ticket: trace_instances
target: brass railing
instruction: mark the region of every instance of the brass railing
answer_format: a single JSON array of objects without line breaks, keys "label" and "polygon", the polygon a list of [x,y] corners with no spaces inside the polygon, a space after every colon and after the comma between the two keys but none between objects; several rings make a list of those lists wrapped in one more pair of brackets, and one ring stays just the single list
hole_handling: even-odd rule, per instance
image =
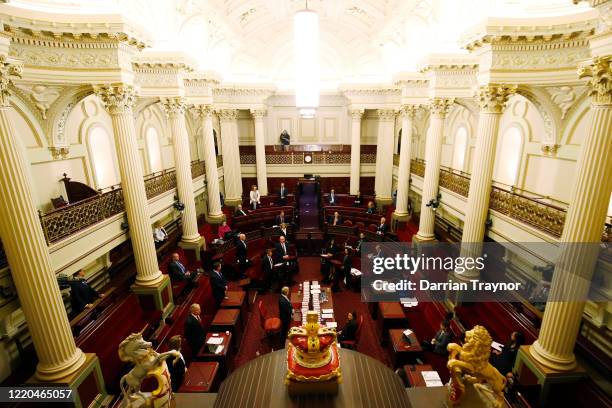
[{"label": "brass railing", "polygon": [[[566,209],[523,195],[493,185],[491,193],[489,208],[529,225],[556,237],[561,237],[566,215]],[[470,174],[442,167],[439,178],[439,186],[452,191],[464,197],[468,196],[470,180]],[[423,177],[425,172],[425,162],[419,159],[411,160],[411,173]]]},{"label": "brass railing", "polygon": [[[51,244],[124,211],[123,191],[119,185],[111,187],[97,195],[45,213],[39,212],[42,227],[47,243]],[[147,175],[144,180],[146,194],[149,199],[176,188],[176,175],[173,169]],[[192,179],[204,174],[204,163],[200,161],[191,162]]]}]

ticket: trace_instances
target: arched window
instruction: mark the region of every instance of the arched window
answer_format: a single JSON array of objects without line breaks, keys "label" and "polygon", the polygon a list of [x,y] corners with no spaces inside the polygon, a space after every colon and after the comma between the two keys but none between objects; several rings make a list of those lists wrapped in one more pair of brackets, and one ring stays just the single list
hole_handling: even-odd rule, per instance
[{"label": "arched window", "polygon": [[147,151],[150,169],[151,172],[157,172],[163,170],[159,138],[157,130],[153,127],[148,127],[145,134]]},{"label": "arched window", "polygon": [[97,188],[103,188],[120,183],[118,177],[114,161],[113,146],[108,132],[102,126],[93,126],[90,131],[88,139],[91,157],[93,163],[96,185]]},{"label": "arched window", "polygon": [[463,171],[464,167],[466,151],[468,138],[467,129],[463,127],[458,128],[455,135],[454,150],[453,155],[452,168],[458,170]]},{"label": "arched window", "polygon": [[516,126],[509,127],[503,135],[499,149],[495,180],[508,185],[516,185],[518,173],[520,163],[523,139],[523,133],[521,129]]}]

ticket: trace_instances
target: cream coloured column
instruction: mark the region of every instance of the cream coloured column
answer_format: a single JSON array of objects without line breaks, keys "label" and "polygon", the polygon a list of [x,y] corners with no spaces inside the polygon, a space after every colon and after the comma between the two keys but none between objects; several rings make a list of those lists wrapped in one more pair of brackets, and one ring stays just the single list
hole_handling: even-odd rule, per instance
[{"label": "cream coloured column", "polygon": [[208,214],[207,221],[214,223],[221,223],[224,217],[221,207],[219,188],[219,179],[216,159],[212,117],[213,119],[213,110],[211,105],[197,105],[191,110],[198,121],[202,132],[202,137],[204,144],[204,157],[206,172],[208,203]]},{"label": "cream coloured column", "polygon": [[[489,206],[492,182],[492,178],[500,120],[508,98],[516,91],[516,87],[496,84],[490,84],[479,87],[478,97],[480,106],[476,145],[473,162],[473,169],[470,181],[462,238],[461,257],[478,257],[482,252],[482,244],[485,234],[485,227]],[[468,280],[477,278],[480,274],[479,270],[473,268],[454,274],[461,280]]]},{"label": "cream coloured column", "polygon": [[0,56],[0,196],[0,234],[10,267],[11,273],[39,362],[36,369],[36,377],[42,381],[51,381],[66,377],[77,372],[84,363],[86,358],[84,353],[76,347],[56,278],[51,266],[48,250],[33,200],[32,181],[28,173],[27,162],[19,145],[20,141],[13,128],[9,113],[10,107],[9,94],[10,76],[21,76],[22,66],[18,63],[13,63],[4,56]]},{"label": "cream coloured column", "polygon": [[411,148],[412,132],[413,122],[418,108],[414,105],[406,105],[402,107],[402,131],[400,149],[400,159],[398,173],[397,198],[394,216],[399,219],[405,218],[409,215],[408,210],[408,204],[410,172]]},{"label": "cream coloured column", "polygon": [[267,174],[265,148],[265,128],[263,119],[266,114],[266,109],[255,109],[250,111],[254,119],[255,142],[256,146],[256,165],[258,189],[261,195],[264,196],[268,195]]},{"label": "cream coloured column", "polygon": [[191,157],[187,130],[185,120],[185,112],[186,106],[184,98],[180,97],[162,98],[161,104],[168,117],[173,140],[173,146],[178,195],[180,200],[184,205],[184,210],[182,215],[183,225],[183,234],[181,238],[181,244],[186,248],[193,249],[198,248],[203,244],[203,239],[198,232],[198,228],[193,187],[193,181],[191,175]]},{"label": "cream coloured column", "polygon": [[395,110],[391,109],[379,109],[377,112],[379,118],[378,137],[378,148],[381,152],[378,156],[380,162],[377,166],[376,181],[376,199],[379,204],[390,204],[392,201],[392,179],[394,140]]},{"label": "cream coloured column", "polygon": [[438,192],[438,187],[442,144],[444,125],[444,121],[451,105],[453,101],[443,98],[433,98],[430,102],[429,106],[430,112],[430,123],[426,143],[426,149],[425,156],[426,166],[423,183],[422,201],[418,232],[415,236],[415,240],[426,241],[435,239],[434,231],[435,213],[427,204],[432,200],[436,199]]},{"label": "cream coloured column", "polygon": [[349,191],[351,195],[355,195],[360,189],[360,163],[361,131],[361,121],[364,111],[363,109],[350,109],[349,113],[351,117],[351,160],[350,183],[350,189]]},{"label": "cream coloured column", "polygon": [[144,186],[142,166],[140,161],[135,159],[140,157],[136,140],[136,133],[132,108],[135,101],[135,94],[133,86],[120,83],[95,86],[94,90],[105,106],[111,117],[112,121],[124,200],[129,226],[129,233],[131,238],[137,272],[135,285],[145,287],[156,287],[164,278],[158,267],[157,256],[153,240],[150,216],[148,209],[148,202]]},{"label": "cream coloured column", "polygon": [[220,119],[223,160],[224,179],[225,191],[225,202],[232,206],[242,203],[242,186],[237,123],[237,117],[238,111],[235,109],[223,109],[218,111]]},{"label": "cream coloured column", "polygon": [[590,77],[589,83],[592,115],[589,130],[583,143],[577,164],[575,185],[573,189],[561,240],[562,244],[561,256],[556,265],[549,297],[552,301],[547,302],[538,339],[530,348],[530,354],[539,363],[548,368],[559,371],[570,371],[576,367],[576,361],[573,351],[579,330],[585,303],[595,265],[597,252],[592,253],[600,243],[612,185],[612,138],[611,134],[612,122],[612,56],[594,58],[591,64],[580,69],[580,77]]}]

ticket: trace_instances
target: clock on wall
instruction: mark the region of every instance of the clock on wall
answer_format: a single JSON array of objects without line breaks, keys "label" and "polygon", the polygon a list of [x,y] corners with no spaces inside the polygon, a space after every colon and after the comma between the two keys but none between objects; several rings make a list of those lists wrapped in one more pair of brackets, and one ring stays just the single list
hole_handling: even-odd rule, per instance
[{"label": "clock on wall", "polygon": [[313,160],[312,153],[306,153],[304,156],[304,163],[307,164],[311,164]]}]

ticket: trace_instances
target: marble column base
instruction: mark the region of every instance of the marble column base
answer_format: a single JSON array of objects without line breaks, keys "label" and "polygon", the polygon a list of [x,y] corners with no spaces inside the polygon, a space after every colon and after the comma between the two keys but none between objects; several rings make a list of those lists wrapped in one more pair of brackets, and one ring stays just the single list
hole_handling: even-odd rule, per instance
[{"label": "marble column base", "polygon": [[225,219],[225,216],[222,212],[221,214],[213,215],[207,214],[205,215],[205,219],[207,223],[217,225],[217,224],[221,224]]},{"label": "marble column base", "polygon": [[226,197],[224,203],[225,201],[225,205],[228,206],[234,207],[238,205],[238,204],[242,204],[242,199],[241,197],[237,197],[233,198]]},{"label": "marble column base", "polygon": [[156,286],[140,286],[136,284],[132,285],[131,289],[139,298],[140,305],[143,309],[148,311],[155,310],[162,311],[162,319],[168,316],[174,308],[171,281],[169,276],[164,274],[161,281]]},{"label": "marble column base", "polygon": [[201,235],[197,241],[179,241],[178,246],[187,252],[192,252],[194,256],[196,261],[201,261],[201,254],[200,256],[201,249],[205,249],[205,239]]},{"label": "marble column base", "polygon": [[418,233],[414,235],[413,235],[412,239],[413,243],[431,242],[435,242],[439,241],[434,237],[436,236],[428,237],[422,237],[418,235]]},{"label": "marble column base", "polygon": [[389,205],[393,203],[393,198],[391,197],[376,197],[375,200],[378,206],[385,205]]},{"label": "marble column base", "polygon": [[34,376],[28,380],[28,383],[36,384],[42,386],[46,385],[53,386],[59,386],[71,388],[73,397],[73,403],[76,408],[86,408],[92,406],[103,406],[107,403],[108,395],[105,388],[104,380],[99,360],[95,353],[85,353],[85,361],[77,371],[66,377],[56,380],[46,382],[42,382]]},{"label": "marble column base", "polygon": [[398,213],[396,210],[392,215],[391,223],[392,229],[395,233],[396,229],[397,223],[402,222],[406,223],[407,222],[411,219],[411,215],[407,212],[403,213]]}]

